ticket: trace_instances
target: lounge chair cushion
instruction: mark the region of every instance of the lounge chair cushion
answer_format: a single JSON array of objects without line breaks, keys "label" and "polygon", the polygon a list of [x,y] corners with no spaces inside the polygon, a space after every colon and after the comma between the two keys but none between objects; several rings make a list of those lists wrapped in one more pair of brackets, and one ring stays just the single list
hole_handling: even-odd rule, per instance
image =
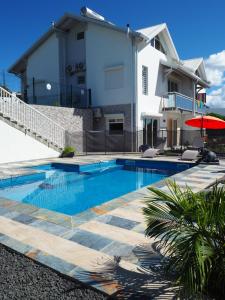
[{"label": "lounge chair cushion", "polygon": [[184,151],[182,155],[181,160],[188,160],[193,161],[191,160],[196,160],[199,153],[197,150],[188,150]]},{"label": "lounge chair cushion", "polygon": [[144,152],[142,157],[151,158],[155,157],[158,153],[159,153],[160,149],[156,149],[150,148],[148,149]]}]

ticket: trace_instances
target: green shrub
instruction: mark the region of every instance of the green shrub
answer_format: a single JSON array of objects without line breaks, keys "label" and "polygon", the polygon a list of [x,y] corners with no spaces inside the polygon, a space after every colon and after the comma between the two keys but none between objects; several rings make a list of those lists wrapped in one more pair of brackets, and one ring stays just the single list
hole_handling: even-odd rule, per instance
[{"label": "green shrub", "polygon": [[65,147],[62,153],[62,157],[73,156],[71,155],[75,153],[75,148],[73,147],[68,146],[66,147]]},{"label": "green shrub", "polygon": [[180,287],[181,298],[190,299],[202,299],[206,295],[210,296],[214,299],[225,299],[225,189],[215,186],[212,191],[207,192],[195,193],[188,187],[183,191],[175,182],[168,182],[170,193],[163,192],[163,191],[153,187],[148,188],[152,192],[151,196],[147,197],[145,203],[146,205],[143,210],[147,223],[146,236],[159,239],[159,246],[164,249],[165,254],[168,258],[165,262],[166,268],[169,273],[174,275],[176,284]]}]

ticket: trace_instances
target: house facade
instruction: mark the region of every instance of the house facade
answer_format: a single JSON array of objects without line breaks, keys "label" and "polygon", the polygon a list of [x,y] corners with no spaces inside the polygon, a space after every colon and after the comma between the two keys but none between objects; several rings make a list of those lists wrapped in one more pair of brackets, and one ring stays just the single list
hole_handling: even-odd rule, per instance
[{"label": "house facade", "polygon": [[102,16],[83,8],[81,16],[66,14],[45,33],[8,71],[21,77],[21,86],[23,98],[28,104],[53,106],[72,107],[92,110],[93,115],[92,130],[98,132],[103,131],[119,144],[121,136],[127,135],[126,143],[127,151],[136,151],[141,144],[148,144],[153,147],[159,147],[163,148],[180,145],[180,129],[185,129],[184,121],[193,116],[205,113],[206,109],[205,89],[209,87],[202,58],[187,60],[180,60],[166,24],[162,24],[134,31],[127,27],[121,28],[107,21]]}]

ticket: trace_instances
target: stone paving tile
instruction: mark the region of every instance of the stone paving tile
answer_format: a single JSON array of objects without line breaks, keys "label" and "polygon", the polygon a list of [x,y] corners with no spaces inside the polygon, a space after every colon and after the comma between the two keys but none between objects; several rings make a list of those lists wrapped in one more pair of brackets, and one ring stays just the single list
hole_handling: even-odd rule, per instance
[{"label": "stone paving tile", "polygon": [[129,257],[132,253],[132,251],[135,245],[128,245],[128,244],[116,241],[113,241],[113,242],[106,246],[102,249],[101,248],[101,252],[103,252],[109,255],[114,256],[119,256],[124,258],[125,257]]},{"label": "stone paving tile", "polygon": [[0,242],[6,246],[10,247],[11,248],[16,251],[21,253],[24,254],[32,249],[32,247],[26,244],[15,239],[5,235],[3,235],[0,240]]},{"label": "stone paving tile", "polygon": [[143,223],[142,223],[138,225],[133,228],[132,231],[134,231],[138,233],[145,234],[146,225]]},{"label": "stone paving tile", "polygon": [[117,292],[121,287],[117,282],[117,281],[112,278],[106,279],[106,278],[102,273],[101,271],[96,270],[96,272],[88,272],[84,269],[80,267],[76,267],[75,269],[71,271],[68,275],[71,277],[75,278],[75,279],[85,283],[109,295],[111,295]]},{"label": "stone paving tile", "polygon": [[10,212],[10,210],[4,207],[0,207],[0,215],[4,215]]},{"label": "stone paving tile", "polygon": [[68,230],[69,229],[59,225],[57,225],[53,223],[42,220],[37,220],[28,224],[30,225],[30,226],[41,229],[45,231],[53,234],[58,236],[65,235],[65,234]]},{"label": "stone paving tile", "polygon": [[4,214],[4,217],[11,219],[13,219],[20,215],[20,213],[15,211],[9,211],[9,212]]},{"label": "stone paving tile", "polygon": [[0,207],[7,207],[16,205],[19,203],[16,201],[7,199],[1,198],[0,199]]},{"label": "stone paving tile", "polygon": [[19,214],[17,213],[18,214],[14,217],[11,218],[14,220],[20,222],[24,224],[29,224],[38,220],[38,219],[30,215],[24,214],[23,213]]},{"label": "stone paving tile", "polygon": [[130,230],[131,229],[139,224],[139,222],[134,221],[119,217],[111,215],[105,215],[98,218],[97,217],[97,221],[99,221],[111,225],[123,228]]},{"label": "stone paving tile", "polygon": [[71,225],[71,216],[70,216],[56,212],[48,210],[49,209],[40,208],[31,214],[31,215],[39,219],[45,220],[50,222],[53,223],[66,227],[70,227]]},{"label": "stone paving tile", "polygon": [[42,263],[64,274],[67,274],[73,270],[76,266],[76,265],[68,263],[63,260],[59,258],[48,254],[48,253],[41,251],[37,251],[36,254],[35,259],[41,263]]},{"label": "stone paving tile", "polygon": [[15,211],[27,214],[29,214],[33,213],[33,212],[38,210],[38,208],[32,205],[18,202],[16,203],[18,204],[8,207],[9,210]]},{"label": "stone paving tile", "polygon": [[110,239],[94,233],[89,232],[84,230],[78,229],[76,229],[74,234],[68,239],[75,242],[92,249],[96,250],[100,250],[111,243],[112,243],[112,240]]},{"label": "stone paving tile", "polygon": [[106,238],[110,237],[110,239],[121,242],[131,245],[133,245],[136,243],[142,243],[146,242],[146,238],[143,235],[133,231],[103,223],[92,220],[80,226],[79,229],[81,229],[85,230],[94,234],[100,235]]}]

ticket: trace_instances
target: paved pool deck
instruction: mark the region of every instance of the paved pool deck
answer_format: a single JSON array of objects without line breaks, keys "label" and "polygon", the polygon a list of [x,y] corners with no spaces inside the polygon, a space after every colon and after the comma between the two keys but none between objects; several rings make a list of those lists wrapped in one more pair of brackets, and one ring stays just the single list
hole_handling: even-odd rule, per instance
[{"label": "paved pool deck", "polygon": [[[73,216],[66,215],[19,202],[0,198],[0,243],[5,245],[57,271],[93,287],[109,295],[124,299],[128,298],[137,299],[173,299],[174,293],[171,282],[160,273],[159,268],[161,256],[155,249],[155,241],[144,236],[145,222],[142,214],[143,200],[149,193],[148,188],[142,188]],[[189,186],[193,191],[197,192],[222,179],[225,175],[225,161],[221,160],[220,165],[198,165],[170,177],[183,187]],[[10,178],[35,172],[35,170],[23,169],[28,166],[57,162],[73,164],[86,164],[118,158],[140,159],[140,155],[93,155],[91,156],[81,156],[70,159],[51,159],[0,165],[0,179]],[[167,190],[166,181],[160,181],[153,185],[163,190]],[[158,157],[153,160],[181,162],[176,158]]]}]

